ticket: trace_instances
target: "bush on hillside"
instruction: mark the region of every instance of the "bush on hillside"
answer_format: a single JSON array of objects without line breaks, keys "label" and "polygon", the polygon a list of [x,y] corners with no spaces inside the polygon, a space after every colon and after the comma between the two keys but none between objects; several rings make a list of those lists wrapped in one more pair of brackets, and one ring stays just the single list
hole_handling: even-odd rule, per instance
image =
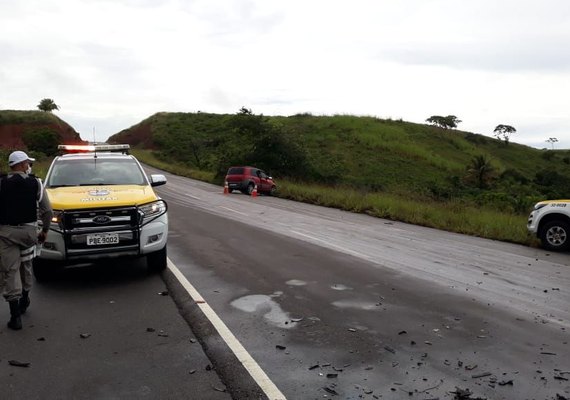
[{"label": "bush on hillside", "polygon": [[308,172],[309,166],[306,153],[299,143],[293,140],[291,134],[285,133],[280,124],[272,123],[262,115],[256,115],[250,110],[243,107],[238,113],[227,120],[226,125],[224,146],[219,149],[219,160],[218,175],[222,176],[231,165],[253,165],[266,171],[271,174],[271,171],[279,171],[280,176],[285,176],[294,178],[303,176]]},{"label": "bush on hillside", "polygon": [[23,134],[22,139],[28,150],[44,154],[48,156],[55,156],[58,152],[58,146],[61,142],[61,137],[58,133],[47,128],[40,128],[38,129],[32,129],[28,130]]}]

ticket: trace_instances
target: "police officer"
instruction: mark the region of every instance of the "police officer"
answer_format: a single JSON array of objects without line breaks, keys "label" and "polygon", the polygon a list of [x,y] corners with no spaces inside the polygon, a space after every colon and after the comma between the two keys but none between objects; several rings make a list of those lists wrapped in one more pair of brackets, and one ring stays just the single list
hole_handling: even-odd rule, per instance
[{"label": "police officer", "polygon": [[[34,160],[22,151],[15,151],[9,155],[10,174],[0,177],[0,286],[3,295],[9,304],[11,317],[8,323],[8,327],[14,330],[22,329],[21,314],[30,305],[29,292],[32,283],[31,264],[31,259],[22,261],[22,253],[29,255],[30,249],[37,244],[45,241],[53,213],[47,196],[40,180],[31,174],[31,167]],[[39,206],[39,216],[42,221],[42,228],[39,234],[37,229],[38,211]]]}]

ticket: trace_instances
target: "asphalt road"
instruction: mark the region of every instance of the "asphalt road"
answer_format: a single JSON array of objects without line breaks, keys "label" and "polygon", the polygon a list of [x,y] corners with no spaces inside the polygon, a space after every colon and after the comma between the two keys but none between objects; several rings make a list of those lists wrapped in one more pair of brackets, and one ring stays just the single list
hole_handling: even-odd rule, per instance
[{"label": "asphalt road", "polygon": [[[290,399],[476,399],[570,399],[570,360],[568,346],[570,323],[570,254],[550,254],[541,250],[465,236],[262,196],[254,198],[240,194],[222,195],[222,188],[168,174],[169,183],[156,189],[169,205],[170,225],[169,258],[195,288],[284,395]],[[128,399],[132,398],[183,399],[244,399],[264,397],[195,302],[178,282],[170,269],[161,276],[147,274],[144,261],[65,270],[54,281],[34,287],[31,308],[24,320],[24,331],[12,332],[0,324],[0,399]],[[10,366],[9,359],[32,363],[28,368]],[[7,306],[0,310],[0,320],[8,318]],[[470,389],[472,396],[455,394]],[[158,295],[167,288],[169,296]]]},{"label": "asphalt road", "polygon": [[[221,188],[167,174],[170,183],[157,189],[168,202],[171,219],[169,256],[288,399],[308,399],[328,397],[347,399],[453,398],[468,388],[474,395],[462,398],[515,399],[543,399],[570,398],[569,316],[570,262],[569,254],[550,254],[542,250],[465,236],[262,196],[255,199],[241,194],[222,195]],[[217,350],[210,348],[208,353],[215,363]]]},{"label": "asphalt road", "polygon": [[[87,399],[231,399],[229,394],[169,295],[165,295],[166,286],[159,274],[148,274],[145,261],[122,262],[88,266],[65,270],[55,276],[53,281],[35,285],[31,293],[32,304],[23,318],[23,330],[13,332],[5,326],[9,316],[7,304],[3,304],[0,313],[0,400]],[[10,361],[29,363],[28,367],[11,366]]]}]

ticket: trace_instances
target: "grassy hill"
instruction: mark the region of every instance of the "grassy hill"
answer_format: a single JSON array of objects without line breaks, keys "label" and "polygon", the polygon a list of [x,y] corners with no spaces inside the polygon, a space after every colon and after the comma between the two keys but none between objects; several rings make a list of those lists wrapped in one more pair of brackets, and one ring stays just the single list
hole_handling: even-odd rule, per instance
[{"label": "grassy hill", "polygon": [[[236,114],[184,113],[158,113],[109,138],[110,143],[130,143],[141,160],[177,174],[221,184],[228,166],[250,164],[265,169],[277,180],[281,197],[364,213],[374,216],[490,238],[520,243],[536,243],[526,232],[526,217],[535,201],[551,198],[567,198],[570,185],[570,151],[539,150],[515,143],[509,143],[473,133],[402,121],[344,115],[316,116],[301,114],[287,117],[255,115],[243,108]],[[40,160],[49,160],[46,149],[35,143],[34,149],[29,149],[23,139],[32,132],[36,141],[53,134],[62,142],[81,141],[78,133],[54,114],[36,111],[0,111],[0,154],[4,159],[12,149],[23,148]],[[483,179],[477,179],[477,173],[483,170]]]},{"label": "grassy hill", "polygon": [[[52,113],[39,111],[13,110],[0,110],[0,159],[7,160],[8,154],[14,150],[22,150],[26,151],[40,162],[35,166],[36,173],[41,168],[47,167],[41,163],[42,161],[49,162],[49,156],[53,155],[57,150],[57,145],[63,143],[82,143],[80,136],[70,125]],[[7,172],[7,163],[0,163],[0,172]]]},{"label": "grassy hill", "polygon": [[[287,117],[255,115],[243,108],[238,114],[182,113],[158,113],[110,138],[112,143],[130,143],[141,160],[177,174],[221,184],[228,166],[250,164],[265,169],[278,181],[278,196],[451,231],[518,243],[536,244],[536,240],[526,233],[526,219],[533,203],[549,198],[567,198],[570,185],[570,151],[541,150],[472,133],[395,120],[344,115],[320,116],[301,114]],[[482,170],[485,179],[477,179],[477,174]]]},{"label": "grassy hill", "polygon": [[[129,143],[136,147],[154,150],[159,158],[178,162],[192,169],[214,173],[219,178],[231,164],[251,163],[267,170],[276,178],[314,184],[323,183],[338,187],[345,187],[368,193],[375,192],[393,193],[417,199],[429,199],[444,201],[458,199],[469,204],[499,208],[505,212],[525,213],[536,200],[552,197],[566,197],[570,178],[570,151],[541,150],[472,133],[407,122],[355,116],[314,116],[306,114],[284,117],[279,116],[269,117],[249,115],[250,123],[264,123],[270,128],[258,135],[276,135],[302,153],[305,164],[301,171],[293,170],[282,163],[268,161],[258,149],[263,144],[255,141],[256,133],[236,127],[236,120],[244,116],[201,113],[158,113],[136,125],[111,137],[108,141]],[[477,185],[470,181],[474,159],[483,156],[492,167],[488,183]],[[259,157],[250,157],[256,150]],[[269,146],[262,151],[272,152]],[[240,157],[240,146],[245,156]]]}]

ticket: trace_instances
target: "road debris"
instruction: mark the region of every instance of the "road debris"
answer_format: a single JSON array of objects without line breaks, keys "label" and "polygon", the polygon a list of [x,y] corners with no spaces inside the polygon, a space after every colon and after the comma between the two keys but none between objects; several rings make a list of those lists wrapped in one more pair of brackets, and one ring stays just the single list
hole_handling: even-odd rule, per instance
[{"label": "road debris", "polygon": [[226,392],[226,388],[220,388],[216,386],[213,386],[213,389],[216,391],[225,393]]},{"label": "road debris", "polygon": [[471,377],[475,379],[480,378],[491,376],[493,374],[490,372],[482,372],[484,373],[475,374],[471,376]]},{"label": "road debris", "polygon": [[487,400],[484,398],[476,397],[478,398],[471,397],[473,393],[468,389],[461,389],[457,387],[456,386],[456,391],[450,393],[455,395],[453,399],[454,400]]},{"label": "road debris", "polygon": [[281,350],[285,350],[286,348],[286,346],[280,345],[276,345],[276,347],[275,345],[276,349]]},{"label": "road debris", "polygon": [[15,360],[10,360],[8,361],[9,365],[17,367],[22,367],[26,368],[30,367],[31,363],[29,362],[23,362]]},{"label": "road debris", "polygon": [[338,374],[336,373],[327,373],[326,376],[326,378],[337,378],[338,376]]},{"label": "road debris", "polygon": [[195,373],[196,371],[196,369],[193,369],[189,371],[190,376],[191,375]]},{"label": "road debris", "polygon": [[45,341],[46,340],[45,337],[41,337],[36,339],[38,341]]},{"label": "road debris", "polygon": [[150,327],[148,328],[146,328],[146,332],[155,332],[155,329]]},{"label": "road debris", "polygon": [[158,334],[158,336],[163,337],[167,337],[169,336],[168,333],[164,332],[166,331],[160,330]]},{"label": "road debris", "polygon": [[320,367],[320,365],[318,364],[314,364],[316,365],[313,365],[308,368],[309,370],[313,370]]},{"label": "road debris", "polygon": [[324,390],[328,393],[334,395],[338,395],[338,391],[337,393],[335,389],[334,391],[334,388],[328,386],[324,386],[326,387],[323,387],[323,391]]},{"label": "road debris", "polygon": [[80,336],[80,338],[85,339],[90,337],[92,335],[89,333],[82,333],[78,336]]},{"label": "road debris", "polygon": [[158,295],[163,296],[167,296],[169,295],[169,291],[167,290],[163,290],[165,291],[158,292]]}]

